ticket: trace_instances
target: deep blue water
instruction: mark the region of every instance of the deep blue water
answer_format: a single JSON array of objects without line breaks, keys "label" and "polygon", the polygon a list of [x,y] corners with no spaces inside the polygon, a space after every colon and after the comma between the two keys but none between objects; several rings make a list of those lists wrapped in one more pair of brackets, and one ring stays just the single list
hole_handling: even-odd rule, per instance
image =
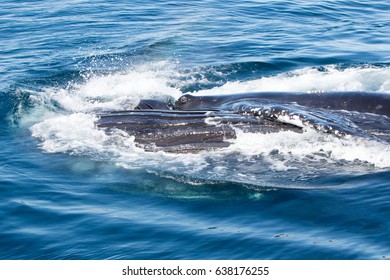
[{"label": "deep blue water", "polygon": [[120,134],[109,137],[94,127],[94,109],[129,109],[141,98],[157,97],[167,94],[178,98],[182,93],[205,94],[262,91],[368,91],[390,93],[390,1],[303,1],[270,0],[246,1],[215,0],[139,1],[0,1],[0,259],[386,259],[390,257],[390,148],[388,143],[341,140],[311,132],[300,135],[278,133],[274,135],[242,135],[231,150],[193,155],[178,155],[144,152],[134,147],[131,137]]}]

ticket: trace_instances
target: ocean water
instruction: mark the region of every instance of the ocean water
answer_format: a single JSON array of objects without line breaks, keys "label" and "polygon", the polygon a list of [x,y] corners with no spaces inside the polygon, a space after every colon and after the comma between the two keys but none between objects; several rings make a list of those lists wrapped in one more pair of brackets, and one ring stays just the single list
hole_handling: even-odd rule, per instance
[{"label": "ocean water", "polygon": [[184,93],[199,94],[223,94],[267,91],[308,92],[325,91],[362,91],[390,93],[390,1],[297,0],[239,1],[222,0],[96,1],[0,1],[0,259],[390,259],[390,146],[388,142],[354,139],[341,139],[311,131],[300,134],[284,132],[263,135],[242,133],[228,149],[198,154],[177,154],[145,152],[134,145],[134,137],[121,133],[108,135],[95,127],[96,111],[131,109],[142,98],[160,98],[167,95],[177,98]]}]

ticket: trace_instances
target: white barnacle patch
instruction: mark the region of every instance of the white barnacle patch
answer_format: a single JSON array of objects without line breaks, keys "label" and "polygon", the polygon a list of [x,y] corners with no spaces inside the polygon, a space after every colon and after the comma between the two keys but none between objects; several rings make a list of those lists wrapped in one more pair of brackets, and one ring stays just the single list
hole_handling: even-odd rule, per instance
[{"label": "white barnacle patch", "polygon": [[318,124],[314,124],[314,126],[317,130],[321,131],[326,132],[326,131],[325,127],[321,124],[317,123]]},{"label": "white barnacle patch", "polygon": [[302,124],[306,126],[310,127],[314,126],[312,124],[309,120],[304,120],[303,119]]},{"label": "white barnacle patch", "polygon": [[299,115],[293,115],[291,114],[289,115],[290,119],[295,120],[300,120],[301,119]]},{"label": "white barnacle patch", "polygon": [[261,108],[253,108],[249,111],[254,115],[260,115],[261,114],[260,111],[261,113]]},{"label": "white barnacle patch", "polygon": [[298,127],[304,127],[304,125],[300,119],[299,116],[293,115],[294,116],[288,115],[278,115],[277,118],[278,121],[285,123],[294,125]]}]

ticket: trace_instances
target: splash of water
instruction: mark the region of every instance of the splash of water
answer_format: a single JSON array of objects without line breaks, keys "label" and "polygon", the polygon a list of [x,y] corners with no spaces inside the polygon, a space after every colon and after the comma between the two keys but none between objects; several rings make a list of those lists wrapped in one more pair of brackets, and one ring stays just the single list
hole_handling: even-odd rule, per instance
[{"label": "splash of water", "polygon": [[[65,88],[45,88],[30,97],[36,105],[36,112],[40,111],[39,115],[30,114],[23,117],[35,123],[30,128],[33,136],[40,139],[42,150],[49,153],[65,153],[73,155],[87,156],[100,161],[110,161],[122,167],[131,169],[140,168],[176,174],[184,174],[193,178],[209,180],[220,180],[260,185],[282,186],[286,181],[291,182],[303,177],[309,180],[328,174],[362,172],[374,168],[390,168],[390,146],[386,143],[363,139],[340,139],[310,131],[300,134],[289,132],[282,132],[271,134],[254,134],[237,132],[237,137],[229,148],[207,153],[191,154],[148,153],[135,146],[132,137],[120,131],[108,135],[96,128],[94,112],[101,110],[115,110],[132,109],[143,98],[160,98],[167,94],[177,99],[181,94],[180,90],[172,86],[182,73],[167,62],[155,66],[144,66],[124,72],[90,77],[83,83],[71,83]],[[328,66],[321,68],[305,68],[269,77],[263,77],[249,81],[228,82],[221,86],[196,92],[193,94],[225,94],[254,91],[347,91],[352,90],[390,92],[390,67],[356,67],[339,69],[335,66]]]}]

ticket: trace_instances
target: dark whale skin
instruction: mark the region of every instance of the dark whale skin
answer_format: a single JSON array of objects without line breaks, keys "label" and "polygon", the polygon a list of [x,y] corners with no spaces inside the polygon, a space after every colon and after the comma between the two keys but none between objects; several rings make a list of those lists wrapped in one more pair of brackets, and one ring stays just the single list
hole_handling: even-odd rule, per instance
[{"label": "dark whale skin", "polygon": [[[149,99],[141,100],[134,110],[103,112],[98,113],[97,127],[111,133],[116,130],[122,130],[133,136],[135,144],[147,151],[161,151],[179,153],[188,153],[225,148],[230,146],[232,140],[236,138],[237,130],[254,133],[275,133],[281,131],[292,131],[300,133],[304,130],[306,126],[341,137],[356,135],[371,137],[370,132],[382,135],[382,139],[389,140],[390,128],[390,94],[362,92],[299,93],[272,92],[205,96],[183,95],[177,100],[167,99],[163,101]],[[298,125],[290,120],[299,120],[304,126]]]},{"label": "dark whale skin", "polygon": [[188,94],[182,95],[176,102],[174,107],[178,110],[197,110],[201,109],[206,110],[224,109],[239,101],[253,101],[260,102],[279,101],[285,103],[293,103],[308,107],[320,108],[334,110],[340,110],[353,111],[365,113],[373,113],[390,117],[390,94],[383,93],[361,92],[334,92],[312,93],[298,93],[275,92],[260,92],[256,93],[232,94],[221,95],[197,96]]}]

